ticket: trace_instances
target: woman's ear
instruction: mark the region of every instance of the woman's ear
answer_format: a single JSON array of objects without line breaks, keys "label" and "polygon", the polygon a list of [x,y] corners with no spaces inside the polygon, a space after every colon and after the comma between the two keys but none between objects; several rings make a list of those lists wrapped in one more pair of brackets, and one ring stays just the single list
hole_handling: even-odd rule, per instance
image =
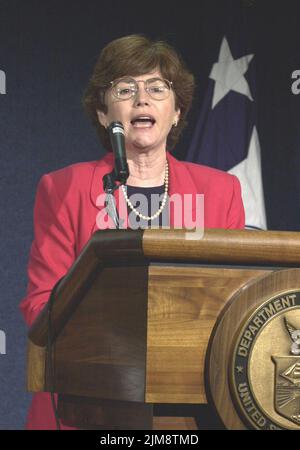
[{"label": "woman's ear", "polygon": [[102,111],[101,110],[97,110],[97,114],[99,123],[106,128],[108,127],[107,119],[107,115]]}]

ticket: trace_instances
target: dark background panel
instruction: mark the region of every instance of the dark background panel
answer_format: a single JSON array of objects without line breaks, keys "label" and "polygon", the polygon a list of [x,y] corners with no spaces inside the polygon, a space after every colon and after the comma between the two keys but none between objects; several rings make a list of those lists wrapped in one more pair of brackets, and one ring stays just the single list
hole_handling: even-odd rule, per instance
[{"label": "dark background panel", "polygon": [[154,38],[165,39],[180,52],[196,78],[197,89],[187,128],[175,151],[177,157],[184,159],[198,115],[211,66],[215,61],[212,56],[212,48],[218,48],[222,36],[226,31],[226,18],[237,8],[247,8],[257,62],[258,92],[258,126],[262,149],[263,173],[269,228],[299,230],[299,114],[300,96],[291,95],[291,73],[300,67],[300,43],[298,35],[299,2],[271,2],[211,0],[176,2],[167,0],[146,2],[135,1],[63,0],[0,0],[0,69],[6,72],[6,95],[0,95],[0,213],[1,217],[0,260],[0,329],[5,331],[7,339],[7,354],[0,356],[1,399],[0,404],[0,429],[22,429],[30,396],[25,390],[25,357],[26,329],[17,307],[26,291],[26,265],[33,235],[32,210],[37,183],[42,174],[75,162],[97,159],[104,154],[94,130],[83,113],[80,100],[86,84],[101,48],[113,39],[127,34],[142,33]]}]

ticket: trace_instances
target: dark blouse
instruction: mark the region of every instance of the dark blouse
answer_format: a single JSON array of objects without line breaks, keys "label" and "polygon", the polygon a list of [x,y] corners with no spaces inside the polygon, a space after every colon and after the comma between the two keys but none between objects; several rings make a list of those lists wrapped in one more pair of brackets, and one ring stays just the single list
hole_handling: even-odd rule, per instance
[{"label": "dark blouse", "polygon": [[[161,205],[162,199],[163,199],[165,186],[161,185],[162,186],[150,187],[146,187],[126,186],[128,198],[136,209],[142,214],[150,217],[157,212]],[[149,221],[143,219],[139,217],[133,212],[129,206],[128,207],[129,226],[135,229],[139,228],[162,227],[169,227],[169,203],[167,198],[166,204],[161,214],[153,220]],[[140,197],[142,193],[143,197]]]}]

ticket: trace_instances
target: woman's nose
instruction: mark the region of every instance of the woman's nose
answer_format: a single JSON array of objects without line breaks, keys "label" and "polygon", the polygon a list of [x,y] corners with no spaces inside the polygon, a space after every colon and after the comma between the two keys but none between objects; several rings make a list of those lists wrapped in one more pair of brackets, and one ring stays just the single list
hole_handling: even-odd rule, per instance
[{"label": "woman's nose", "polygon": [[135,96],[135,104],[139,105],[140,104],[149,104],[149,95],[145,89],[145,87],[144,83],[140,83],[138,86],[138,88],[137,92]]}]

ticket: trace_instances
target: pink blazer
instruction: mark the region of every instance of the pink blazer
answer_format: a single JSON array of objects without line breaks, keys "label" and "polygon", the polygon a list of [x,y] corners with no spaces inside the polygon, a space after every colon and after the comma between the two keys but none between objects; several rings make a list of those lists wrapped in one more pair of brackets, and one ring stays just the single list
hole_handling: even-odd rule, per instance
[{"label": "pink blazer", "polygon": [[[99,228],[98,213],[104,214],[103,203],[99,204],[99,195],[103,193],[102,176],[113,169],[113,153],[109,153],[99,161],[94,161],[74,164],[67,167],[42,176],[37,189],[34,211],[34,239],[31,248],[28,266],[28,285],[26,297],[21,301],[20,308],[28,325],[31,325],[47,301],[50,293],[57,280],[64,276],[94,232]],[[168,153],[169,173],[169,194],[204,194],[204,228],[211,228],[236,229],[244,227],[244,212],[239,181],[236,177],[221,171],[192,163],[178,161]],[[51,429],[56,427],[48,393],[39,393],[34,395],[26,426],[30,429]],[[121,200],[118,190],[116,196],[117,206]],[[170,214],[170,226],[174,225],[174,217]],[[111,224],[107,217],[107,227]]]}]

